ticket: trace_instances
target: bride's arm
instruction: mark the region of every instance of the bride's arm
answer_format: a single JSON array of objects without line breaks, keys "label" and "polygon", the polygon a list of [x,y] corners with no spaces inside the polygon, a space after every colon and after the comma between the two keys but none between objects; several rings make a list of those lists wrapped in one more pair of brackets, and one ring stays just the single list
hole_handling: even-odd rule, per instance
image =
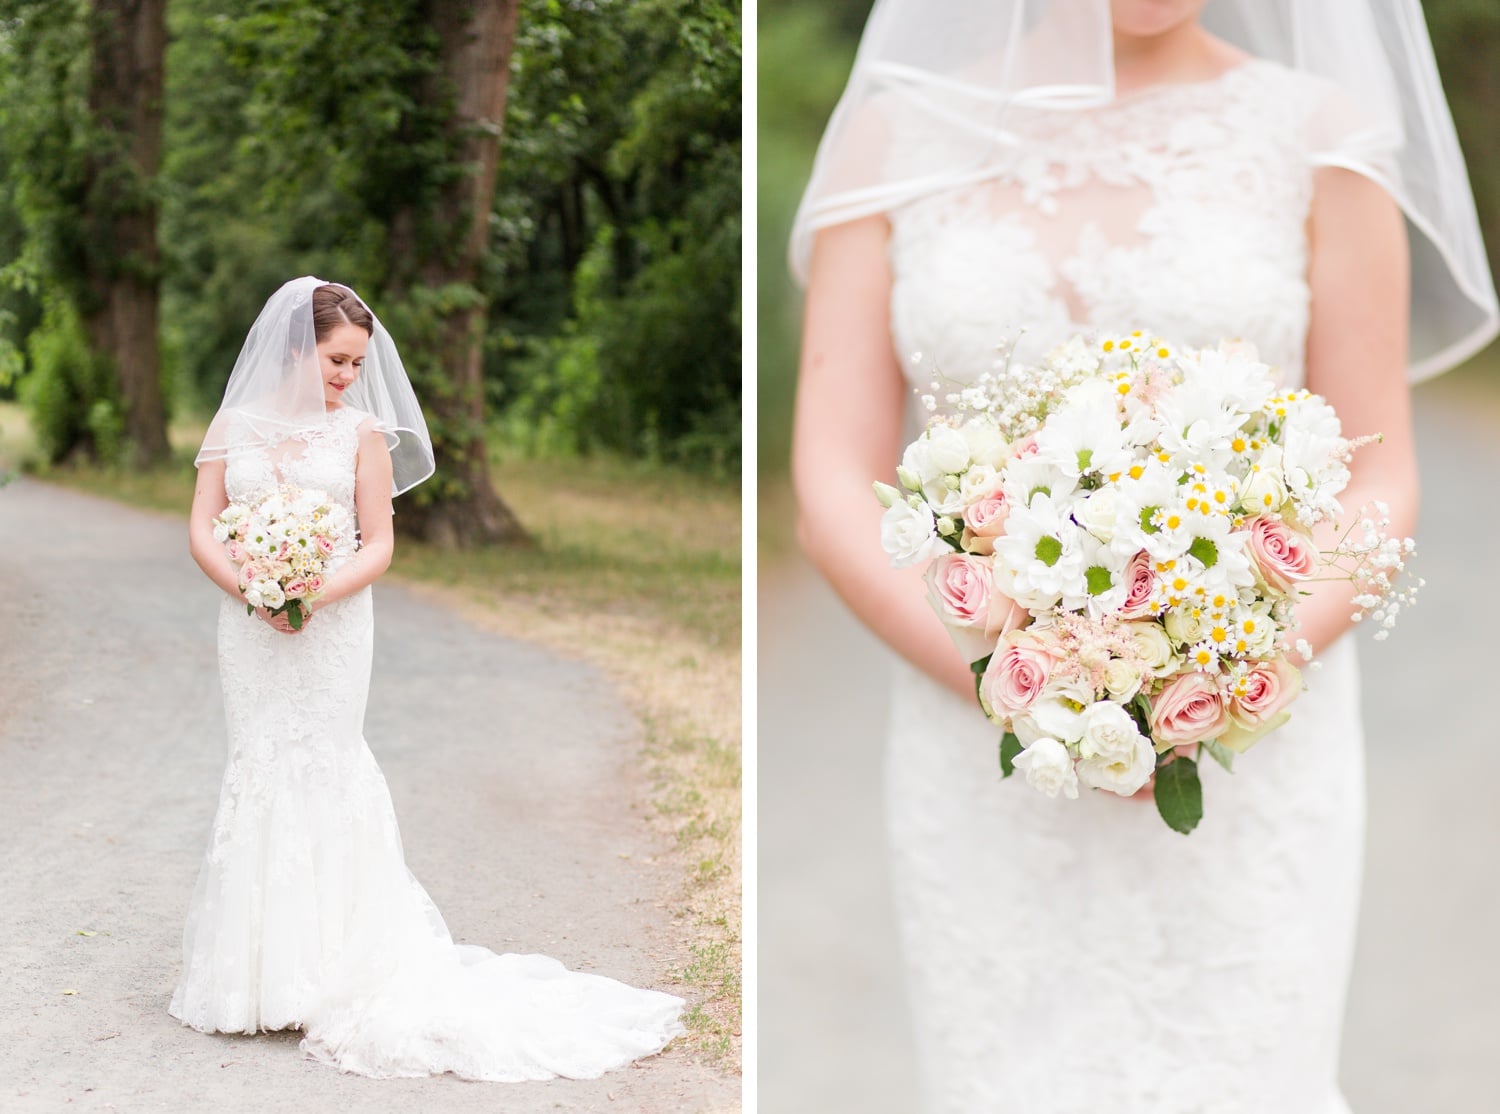
[{"label": "bride's arm", "polygon": [[892,345],[889,320],[890,272],[886,254],[888,223],[881,215],[824,228],[815,236],[808,282],[792,445],[792,475],[797,502],[797,536],[802,549],[854,613],[895,651],[950,688],[972,700],[974,681],[967,665],[926,602],[921,568],[893,569],[879,542],[880,506],[871,490],[873,480],[890,482],[903,448],[903,411],[909,393]]},{"label": "bride's arm", "polygon": [[[1338,525],[1346,528],[1365,504],[1377,498],[1389,504],[1389,537],[1413,535],[1419,507],[1418,479],[1407,382],[1409,258],[1403,215],[1388,193],[1363,175],[1336,167],[1317,171],[1311,212],[1309,275],[1311,306],[1306,355],[1307,388],[1326,397],[1340,416],[1345,437],[1381,433],[1384,441],[1359,448],[1351,462],[1351,481],[1339,498],[1345,512]],[[1350,627],[1355,589],[1347,582],[1329,581],[1306,586],[1314,593],[1299,606],[1300,633],[1319,652]],[[1317,536],[1321,548],[1332,544],[1336,530],[1326,523]]]},{"label": "bride's arm", "polygon": [[311,606],[313,611],[354,594],[375,581],[388,569],[393,555],[394,537],[392,521],[392,463],[384,435],[371,425],[361,429],[356,468],[355,505],[360,529],[361,544],[357,553],[330,577],[324,592]]},{"label": "bride's arm", "polygon": [[189,539],[190,553],[203,572],[220,588],[237,601],[244,602],[239,590],[236,570],[226,554],[225,546],[213,538],[213,520],[229,506],[224,480],[226,465],[224,460],[211,460],[199,465],[189,524]]}]

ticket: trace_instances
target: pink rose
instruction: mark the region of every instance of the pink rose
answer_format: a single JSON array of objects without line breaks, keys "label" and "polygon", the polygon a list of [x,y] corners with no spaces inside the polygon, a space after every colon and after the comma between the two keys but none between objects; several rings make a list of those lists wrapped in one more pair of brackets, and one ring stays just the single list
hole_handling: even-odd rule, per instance
[{"label": "pink rose", "polygon": [[302,598],[308,594],[309,582],[307,578],[297,577],[288,582],[284,587],[284,593],[288,599]]},{"label": "pink rose", "polygon": [[1155,578],[1150,557],[1143,549],[1137,553],[1126,566],[1123,577],[1128,586],[1127,597],[1117,613],[1123,619],[1139,619],[1151,613],[1149,605],[1155,585]]},{"label": "pink rose", "polygon": [[248,561],[239,569],[238,583],[242,590],[255,580],[263,577],[265,570],[259,561]]},{"label": "pink rose", "polygon": [[306,578],[306,594],[305,598],[312,598],[318,596],[323,592],[326,585],[326,580],[324,576],[320,574],[314,574]]},{"label": "pink rose", "polygon": [[1032,617],[1027,610],[992,584],[989,599],[989,608],[984,628],[986,636],[992,639],[1029,625]]},{"label": "pink rose", "polygon": [[290,542],[283,541],[278,548],[274,556],[275,561],[284,561],[291,555],[292,549]]},{"label": "pink rose", "polygon": [[950,551],[937,557],[929,563],[925,574],[931,602],[947,625],[974,626],[983,623],[988,615],[992,576],[990,559]]},{"label": "pink rose", "polygon": [[1016,616],[1016,605],[994,587],[992,559],[986,557],[950,552],[941,555],[929,563],[925,576],[930,601],[947,628],[956,645],[967,661],[976,661],[991,653],[1000,634],[1029,621],[1029,614],[1023,610]]},{"label": "pink rose", "polygon": [[1009,512],[1009,506],[1001,492],[997,491],[983,497],[965,508],[963,514],[965,528],[962,543],[969,552],[986,556],[994,554],[994,539],[1002,535]]},{"label": "pink rose", "polygon": [[318,551],[325,556],[331,556],[334,550],[334,543],[327,535],[318,535],[313,539]]},{"label": "pink rose", "polygon": [[988,714],[1007,719],[1030,708],[1047,686],[1055,660],[1035,636],[1019,630],[1014,630],[1002,636],[989,662],[980,683],[980,698]]},{"label": "pink rose", "polygon": [[1189,672],[1173,677],[1152,700],[1150,723],[1157,751],[1161,752],[1172,746],[1195,743],[1219,737],[1230,723],[1229,711],[1216,681],[1203,673]]},{"label": "pink rose", "polygon": [[1230,698],[1229,709],[1232,722],[1219,741],[1232,750],[1242,752],[1263,736],[1288,720],[1291,714],[1284,709],[1301,693],[1301,673],[1284,657],[1253,663],[1247,673],[1244,695]]},{"label": "pink rose", "polygon": [[232,540],[226,543],[226,553],[230,561],[237,565],[245,561],[247,555],[243,545],[240,541]]},{"label": "pink rose", "polygon": [[1014,445],[1011,459],[1021,459],[1035,454],[1038,450],[1036,434],[1030,434]]},{"label": "pink rose", "polygon": [[1311,541],[1304,535],[1294,530],[1277,515],[1256,515],[1245,524],[1249,532],[1248,548],[1267,585],[1285,592],[1291,591],[1297,581],[1306,579],[1315,571],[1318,554]]}]

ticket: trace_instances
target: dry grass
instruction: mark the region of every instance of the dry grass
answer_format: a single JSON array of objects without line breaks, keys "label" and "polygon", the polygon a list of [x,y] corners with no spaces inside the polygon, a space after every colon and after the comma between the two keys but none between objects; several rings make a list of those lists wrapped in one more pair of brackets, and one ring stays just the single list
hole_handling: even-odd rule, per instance
[{"label": "dry grass", "polygon": [[[741,1044],[741,722],[740,511],[737,485],[710,483],[684,473],[617,459],[526,460],[495,455],[495,484],[540,544],[534,551],[447,552],[409,541],[399,542],[392,572],[415,590],[459,608],[472,620],[508,636],[541,644],[563,656],[591,662],[611,678],[643,726],[642,757],[651,780],[656,824],[672,836],[683,870],[672,905],[679,928],[679,978],[705,998],[688,1016],[690,1044],[723,1068],[738,1069]],[[203,426],[186,423],[171,430],[177,459],[171,467],[151,471],[68,466],[43,470],[45,478],[130,504],[183,514],[191,503],[194,475],[190,460]],[[0,402],[0,464],[35,467],[35,446],[18,407]]]}]

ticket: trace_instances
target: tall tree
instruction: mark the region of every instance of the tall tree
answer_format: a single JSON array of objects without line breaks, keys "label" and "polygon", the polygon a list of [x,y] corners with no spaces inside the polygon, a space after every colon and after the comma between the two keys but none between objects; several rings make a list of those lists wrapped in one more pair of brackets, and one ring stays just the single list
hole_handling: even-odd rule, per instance
[{"label": "tall tree", "polygon": [[391,221],[389,290],[398,300],[426,302],[431,349],[421,362],[442,370],[422,377],[440,469],[446,472],[440,498],[419,500],[401,516],[403,531],[445,546],[526,541],[521,524],[490,481],[484,417],[483,347],[487,307],[478,283],[481,264],[488,247],[501,131],[519,14],[519,0],[472,0],[467,4],[426,0],[418,8],[420,19],[437,33],[437,62],[419,82],[412,108],[415,119],[435,122],[447,149],[446,159],[421,166],[431,190],[406,191]]},{"label": "tall tree", "polygon": [[158,344],[159,262],[154,184],[160,162],[165,40],[165,0],[93,0],[90,25],[91,65],[86,101],[96,135],[85,160],[82,276],[87,295],[81,310],[93,350],[114,364],[124,410],[124,438],[143,462],[163,461],[169,456]]},{"label": "tall tree", "polygon": [[4,164],[8,202],[23,225],[21,252],[3,268],[6,285],[31,290],[44,313],[13,345],[30,351],[30,367],[20,386],[44,446],[55,460],[76,452],[107,457],[123,450],[149,462],[168,455],[157,336],[156,180],[161,148],[165,0],[0,0],[0,163]]}]

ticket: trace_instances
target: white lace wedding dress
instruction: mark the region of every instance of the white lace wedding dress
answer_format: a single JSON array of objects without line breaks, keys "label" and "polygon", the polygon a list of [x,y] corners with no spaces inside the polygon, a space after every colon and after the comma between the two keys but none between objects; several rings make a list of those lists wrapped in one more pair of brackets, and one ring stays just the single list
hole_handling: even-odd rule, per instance
[{"label": "white lace wedding dress", "polygon": [[[928,1110],[954,1114],[1330,1114],[1348,1111],[1335,1079],[1358,899],[1364,815],[1362,742],[1355,647],[1347,635],[1327,651],[1286,727],[1259,742],[1229,774],[1209,762],[1203,772],[1206,818],[1189,837],[1170,832],[1151,805],[1100,793],[1052,801],[1017,778],[999,781],[996,732],[976,707],[905,664],[898,667],[887,755],[887,806],[898,914]],[[1347,109],[1327,86],[1266,61],[1252,60],[1209,82],[1150,88],[1090,112],[1016,113],[1022,157],[1003,173],[972,186],[917,200],[891,212],[892,331],[911,383],[925,393],[935,372],[963,381],[991,364],[994,345],[1024,328],[1016,353],[1024,361],[1083,328],[1152,330],[1190,346],[1232,336],[1253,340],[1293,385],[1300,382],[1309,305],[1306,232],[1313,173],[1306,151],[1329,116]],[[913,399],[912,432],[926,417]],[[915,131],[899,139],[919,147],[926,137]]]},{"label": "white lace wedding dress", "polygon": [[[373,646],[372,592],[369,587],[319,610],[303,632],[291,636],[273,630],[225,595],[219,614],[218,651],[229,736],[228,761],[217,813],[184,931],[184,966],[168,1012],[198,1030],[241,1033],[301,1027],[305,1053],[350,1072],[381,1078],[451,1072],[469,1079],[503,1081],[593,1077],[658,1051],[678,1032],[682,998],[563,968],[555,959],[455,944],[427,893],[408,871],[387,786],[362,735]],[[353,514],[355,460],[362,412],[342,406],[314,436],[231,457],[225,476],[230,501],[254,501],[284,482],[325,490]]]}]

